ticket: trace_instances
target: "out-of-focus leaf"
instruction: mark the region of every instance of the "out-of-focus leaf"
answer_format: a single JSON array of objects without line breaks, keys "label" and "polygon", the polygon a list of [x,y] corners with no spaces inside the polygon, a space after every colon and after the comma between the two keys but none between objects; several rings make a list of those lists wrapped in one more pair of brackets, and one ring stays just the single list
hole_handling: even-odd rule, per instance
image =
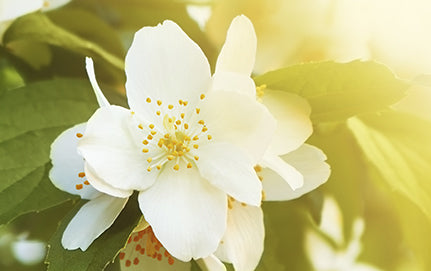
[{"label": "out-of-focus leaf", "polygon": [[[48,265],[48,270],[57,270],[72,271],[81,270],[92,271],[90,270],[98,271],[103,270],[108,264],[114,260],[119,251],[126,243],[129,236],[138,222],[142,214],[137,204],[136,197],[132,197],[112,226],[93,242],[88,249],[84,252],[79,249],[75,250],[65,250],[61,244],[61,240],[63,233],[69,222],[81,207],[84,204],[77,204],[75,209],[68,214],[62,221],[59,227],[49,242],[49,250],[46,262]],[[87,225],[81,225],[84,227]],[[83,199],[81,202],[84,203]]]},{"label": "out-of-focus leaf", "polygon": [[22,78],[19,73],[18,73],[14,67],[6,57],[6,54],[2,48],[0,48],[0,96],[1,96],[3,92],[7,90],[16,88],[24,85],[24,82]]},{"label": "out-of-focus leaf", "polygon": [[189,16],[186,9],[187,3],[181,1],[171,0],[107,0],[103,1],[95,0],[76,0],[71,3],[72,6],[77,6],[92,11],[103,19],[114,28],[118,30],[123,40],[124,47],[127,48],[130,46],[134,33],[141,28],[145,26],[154,26],[168,19],[175,22],[201,47],[212,64],[215,64],[216,54],[214,47],[199,27],[197,23]]},{"label": "out-of-focus leaf", "polygon": [[101,59],[119,69],[124,69],[124,63],[123,59],[109,52],[100,46],[86,39],[79,37],[64,29],[55,25],[43,13],[32,13],[18,19],[13,23],[5,34],[3,40],[6,47],[13,47],[13,43],[25,41],[39,42],[61,47],[83,55],[92,57],[97,59]]},{"label": "out-of-focus leaf", "polygon": [[308,100],[312,108],[312,113],[311,117],[313,121],[318,122],[344,120],[352,116],[362,113],[380,110],[396,102],[404,96],[404,92],[408,85],[396,78],[392,72],[385,66],[374,62],[368,62],[354,61],[346,64],[330,62],[314,63],[301,64],[270,72],[255,78],[256,85],[266,84],[269,89],[288,91],[300,95]]},{"label": "out-of-focus leaf", "polygon": [[364,154],[368,160],[381,176],[383,181],[391,188],[410,200],[431,219],[431,178],[431,169],[430,165],[431,157],[431,144],[429,144],[431,136],[431,122],[416,117],[412,115],[392,111],[388,111],[380,114],[371,114],[353,118],[348,121],[348,126],[353,132],[357,141],[361,147]]},{"label": "out-of-focus leaf", "polygon": [[0,223],[5,223],[20,214],[43,209],[59,204],[73,197],[73,196],[56,189],[50,182],[47,176],[50,161],[49,156],[50,146],[56,136],[67,128],[77,123],[86,121],[96,109],[96,104],[92,89],[88,82],[81,80],[74,80],[59,79],[50,81],[36,83],[11,91],[7,91],[0,98]]}]

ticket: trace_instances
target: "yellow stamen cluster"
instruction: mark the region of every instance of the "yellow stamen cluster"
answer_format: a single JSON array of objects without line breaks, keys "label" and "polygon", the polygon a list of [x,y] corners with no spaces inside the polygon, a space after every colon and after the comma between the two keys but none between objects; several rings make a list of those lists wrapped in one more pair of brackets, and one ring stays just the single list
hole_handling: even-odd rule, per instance
[{"label": "yellow stamen cluster", "polygon": [[[197,115],[201,112],[200,108],[196,108],[182,112],[185,109],[187,109],[188,101],[178,100],[179,107],[173,104],[161,105],[165,103],[161,100],[158,100],[153,104],[156,105],[155,116],[159,117],[155,123],[138,124],[138,128],[146,133],[142,142],[145,146],[141,151],[146,155],[147,167],[147,171],[151,172],[154,167],[158,170],[161,170],[164,164],[171,161],[175,162],[173,169],[177,171],[180,169],[180,161],[185,162],[186,168],[192,168],[194,163],[199,160],[199,156],[195,152],[199,149],[199,145],[203,139],[211,140],[212,136],[208,132],[208,128],[204,120],[197,118]],[[152,99],[149,97],[145,99],[147,103],[152,104]],[[206,97],[203,93],[200,97],[201,101]]]}]

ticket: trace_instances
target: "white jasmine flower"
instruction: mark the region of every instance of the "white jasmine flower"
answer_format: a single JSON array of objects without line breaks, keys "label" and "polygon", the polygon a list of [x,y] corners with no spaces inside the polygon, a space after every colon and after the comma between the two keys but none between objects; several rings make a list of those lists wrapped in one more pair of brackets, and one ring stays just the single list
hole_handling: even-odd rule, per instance
[{"label": "white jasmine flower", "polygon": [[[364,230],[364,220],[359,218],[354,221],[352,228],[351,240],[348,242],[344,242],[343,225],[343,219],[338,206],[333,198],[327,197],[324,202],[324,206],[322,212],[322,221],[320,226],[321,234],[311,229],[306,233],[305,245],[311,263],[315,271],[379,271],[380,269],[367,263],[359,262],[358,258],[362,250],[361,240]],[[328,238],[332,240],[336,247],[328,241]],[[324,234],[327,238],[323,237]]]},{"label": "white jasmine flower", "polygon": [[[127,202],[128,197],[118,198],[100,192],[92,187],[87,179],[91,177],[96,178],[95,173],[84,172],[84,160],[77,150],[78,143],[82,138],[85,133],[86,123],[81,123],[65,131],[57,137],[51,146],[51,152],[50,156],[52,161],[53,167],[50,172],[49,176],[53,184],[58,188],[72,194],[79,195],[81,198],[89,200],[78,212],[68,225],[62,237],[62,244],[65,249],[75,249],[79,248],[85,251],[96,238],[112,225]],[[98,102],[101,107],[110,105],[103,95],[95,80],[91,80]],[[95,78],[92,60],[87,58],[87,70],[91,78]]]},{"label": "white jasmine flower", "polygon": [[[199,47],[174,22],[166,21],[155,27],[145,27],[137,32],[126,57],[127,93],[130,110],[116,106],[100,107],[88,122],[85,133],[78,147],[86,162],[85,173],[91,176],[88,180],[96,189],[112,196],[127,197],[135,190],[139,191],[138,200],[146,221],[151,225],[155,235],[171,255],[183,261],[188,261],[192,258],[206,257],[215,251],[226,229],[228,196],[251,206],[260,206],[262,186],[253,167],[259,162],[270,142],[275,128],[275,122],[268,110],[251,96],[229,91],[238,87],[247,93],[255,92],[254,83],[249,76],[238,76],[229,72],[217,72],[211,77],[208,61]],[[233,56],[231,61],[242,62],[250,60]]]}]

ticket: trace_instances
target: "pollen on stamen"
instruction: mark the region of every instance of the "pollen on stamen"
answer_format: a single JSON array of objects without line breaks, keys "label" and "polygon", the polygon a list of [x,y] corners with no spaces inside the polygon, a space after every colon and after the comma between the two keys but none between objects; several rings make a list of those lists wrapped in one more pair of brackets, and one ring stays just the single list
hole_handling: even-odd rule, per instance
[{"label": "pollen on stamen", "polygon": [[154,131],[149,132],[152,134],[150,135],[154,135],[158,132]]},{"label": "pollen on stamen", "polygon": [[184,119],[185,115],[185,113],[181,113],[180,116],[180,117]]},{"label": "pollen on stamen", "polygon": [[205,97],[205,95],[203,94],[202,95],[201,93],[200,98],[202,101]]},{"label": "pollen on stamen", "polygon": [[161,100],[157,100],[157,105],[161,106],[162,105],[162,101]]},{"label": "pollen on stamen", "polygon": [[152,162],[152,158],[150,156],[147,160],[148,163]]},{"label": "pollen on stamen", "polygon": [[199,137],[198,136],[194,136],[193,139],[194,141],[199,140]]},{"label": "pollen on stamen", "polygon": [[168,109],[173,109],[173,105],[169,104],[171,105],[168,105]]},{"label": "pollen on stamen", "polygon": [[151,103],[151,99],[148,97],[146,100],[147,103]]},{"label": "pollen on stamen", "polygon": [[154,124],[150,124],[149,127],[150,129],[154,129],[155,125]]},{"label": "pollen on stamen", "polygon": [[161,165],[157,165],[156,167],[158,171],[159,170],[161,169]]},{"label": "pollen on stamen", "polygon": [[179,121],[178,119],[175,123],[178,125],[182,124],[181,123],[180,119]]},{"label": "pollen on stamen", "polygon": [[188,105],[188,101],[183,101],[183,106],[187,106]]},{"label": "pollen on stamen", "polygon": [[199,160],[199,156],[194,156],[194,158],[197,162]]},{"label": "pollen on stamen", "polygon": [[147,169],[148,172],[151,172],[152,168],[150,165]]},{"label": "pollen on stamen", "polygon": [[156,111],[156,115],[160,116],[161,112],[160,111]]},{"label": "pollen on stamen", "polygon": [[184,125],[185,130],[186,129],[190,128],[189,127],[189,126],[186,122]]},{"label": "pollen on stamen", "polygon": [[153,136],[152,135],[148,135],[147,138],[148,140],[152,140],[153,138]]},{"label": "pollen on stamen", "polygon": [[187,168],[192,168],[192,164],[190,162],[187,164]]},{"label": "pollen on stamen", "polygon": [[84,136],[83,135],[82,133],[76,133],[76,137],[80,138]]},{"label": "pollen on stamen", "polygon": [[87,180],[85,181],[84,182],[85,185],[90,185],[90,184],[88,180]]},{"label": "pollen on stamen", "polygon": [[183,101],[181,100],[178,101],[180,105],[183,105]]},{"label": "pollen on stamen", "polygon": [[139,129],[143,129],[143,125],[141,124],[139,124],[138,127]]},{"label": "pollen on stamen", "polygon": [[148,149],[144,148],[142,151],[142,152],[147,153],[150,151]]},{"label": "pollen on stamen", "polygon": [[204,132],[208,131],[208,129],[205,125],[202,129],[202,132]]},{"label": "pollen on stamen", "polygon": [[199,120],[198,122],[199,124],[204,125],[205,124],[204,120]]},{"label": "pollen on stamen", "polygon": [[131,115],[134,115],[136,113],[133,111],[131,111]]},{"label": "pollen on stamen", "polygon": [[172,155],[168,155],[167,158],[169,161],[173,160],[175,157]]},{"label": "pollen on stamen", "polygon": [[78,190],[81,190],[83,188],[83,184],[78,184],[74,187]]},{"label": "pollen on stamen", "polygon": [[85,177],[85,173],[84,172],[80,172],[79,174],[78,172],[78,176],[81,178]]},{"label": "pollen on stamen", "polygon": [[213,136],[209,135],[207,136],[208,140],[211,140],[213,138],[211,137]]},{"label": "pollen on stamen", "polygon": [[179,165],[177,163],[173,168],[173,169],[178,171],[179,169]]},{"label": "pollen on stamen", "polygon": [[196,114],[199,114],[200,112],[200,108],[196,108]]},{"label": "pollen on stamen", "polygon": [[149,142],[147,140],[143,140],[143,142],[141,142],[145,145],[147,145]]}]

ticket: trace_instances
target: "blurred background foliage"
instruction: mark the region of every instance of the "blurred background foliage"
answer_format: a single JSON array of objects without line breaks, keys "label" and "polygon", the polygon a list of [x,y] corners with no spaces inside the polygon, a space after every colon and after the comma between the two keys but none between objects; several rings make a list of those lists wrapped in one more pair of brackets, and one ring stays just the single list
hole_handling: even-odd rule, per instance
[{"label": "blurred background foliage", "polygon": [[[99,84],[112,103],[126,106],[125,91],[124,58],[135,32],[143,26],[153,26],[167,19],[175,20],[204,51],[213,67],[231,19],[238,14],[244,14],[252,20],[257,32],[258,46],[255,79],[257,85],[264,84],[270,89],[292,92],[307,99],[312,106],[313,136],[307,141],[325,151],[333,173],[326,184],[299,199],[287,202],[267,202],[263,204],[266,232],[265,251],[257,270],[330,270],[315,265],[306,241],[311,232],[318,234],[334,256],[347,261],[365,263],[376,268],[356,270],[431,270],[431,165],[431,104],[430,81],[431,67],[430,4],[424,0],[405,1],[399,0],[366,1],[340,0],[217,0],[211,1],[147,0],[74,0],[61,8],[46,12],[35,12],[16,19],[3,35],[0,50],[0,205],[0,264],[0,270],[43,270],[47,267],[40,261],[30,265],[15,255],[14,246],[22,240],[37,240],[51,243],[51,270],[99,270],[115,255],[119,240],[126,240],[129,229],[124,223],[114,223],[116,247],[106,238],[100,238],[94,245],[94,254],[62,251],[58,241],[61,231],[82,201],[51,186],[47,174],[50,168],[49,147],[54,138],[67,127],[87,120],[97,107],[83,64],[85,55],[94,58]],[[329,196],[334,199],[340,214],[330,225],[343,236],[343,242],[338,242],[338,236],[324,227],[322,211]],[[349,258],[342,253],[354,236],[353,229],[358,217],[364,220],[365,230],[359,237],[360,250],[357,258]],[[140,217],[131,203],[127,209],[129,227]],[[353,270],[353,264],[347,267],[333,266],[331,270]],[[372,62],[352,61],[357,59],[378,61],[386,66]],[[91,262],[92,255],[98,255],[98,262]],[[108,269],[117,270],[116,264],[109,264]],[[97,251],[107,247],[107,252],[102,255]]]}]

